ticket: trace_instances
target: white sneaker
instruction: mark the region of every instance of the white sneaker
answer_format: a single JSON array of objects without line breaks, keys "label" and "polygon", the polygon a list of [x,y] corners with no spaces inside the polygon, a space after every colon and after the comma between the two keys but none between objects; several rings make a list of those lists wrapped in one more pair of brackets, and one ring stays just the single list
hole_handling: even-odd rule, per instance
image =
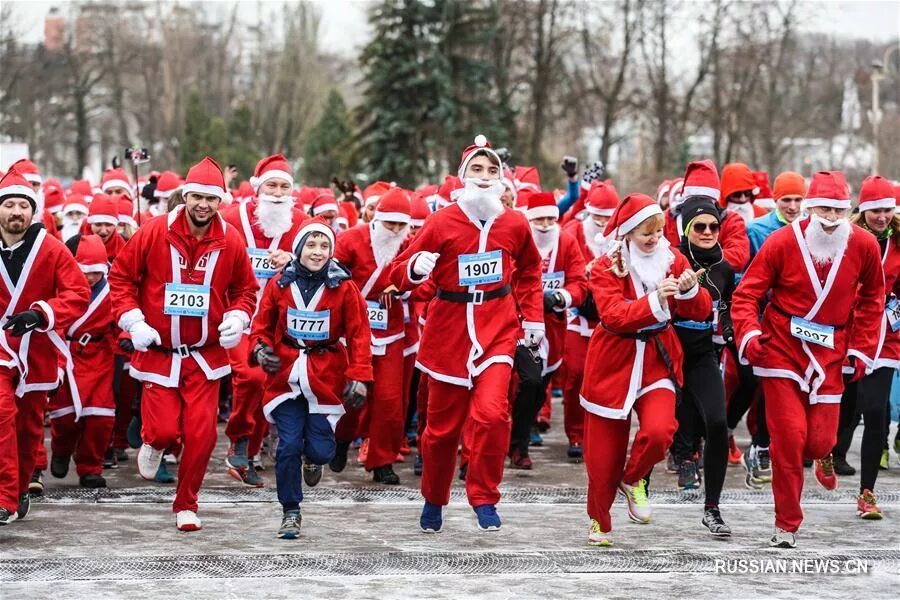
[{"label": "white sneaker", "polygon": [[776,527],[773,535],[770,540],[770,544],[772,547],[783,548],[796,548],[796,540],[794,534],[777,527]]},{"label": "white sneaker", "polygon": [[591,520],[591,527],[588,538],[588,544],[590,545],[604,547],[611,547],[613,544],[612,538],[610,532],[602,532],[599,522],[595,520]]},{"label": "white sneaker", "polygon": [[163,455],[163,450],[157,450],[147,444],[142,444],[137,457],[137,464],[139,473],[144,480],[155,480],[156,475]]},{"label": "white sneaker", "polygon": [[163,460],[165,460],[166,464],[169,465],[177,465],[178,463],[178,459],[175,455],[167,453],[166,452],[163,456]]},{"label": "white sneaker", "polygon": [[202,523],[198,516],[195,512],[188,510],[181,510],[176,515],[176,525],[178,530],[183,531],[196,531],[202,529]]},{"label": "white sneaker", "polygon": [[628,505],[628,515],[631,520],[637,523],[645,524],[650,522],[652,515],[652,508],[648,501],[646,489],[646,481],[642,479],[633,485],[622,482],[619,485],[619,490],[626,498]]}]

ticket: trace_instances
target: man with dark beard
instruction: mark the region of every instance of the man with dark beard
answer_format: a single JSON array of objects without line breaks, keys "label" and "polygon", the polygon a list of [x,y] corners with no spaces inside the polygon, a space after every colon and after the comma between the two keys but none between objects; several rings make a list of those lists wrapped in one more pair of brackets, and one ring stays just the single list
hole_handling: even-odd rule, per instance
[{"label": "man with dark beard", "polygon": [[351,411],[341,419],[336,430],[337,448],[332,467],[336,472],[343,469],[349,444],[361,432],[367,439],[361,453],[367,471],[372,471],[374,481],[386,484],[399,484],[399,479],[392,466],[400,450],[404,424],[403,395],[404,351],[405,326],[402,302],[392,294],[398,289],[390,283],[390,263],[397,255],[408,234],[411,208],[408,191],[392,186],[378,199],[370,224],[349,229],[337,238],[335,258],[349,269],[367,304],[372,340],[374,383],[361,425],[359,411]]},{"label": "man with dark beard", "polygon": [[[752,262],[733,296],[732,312],[741,363],[752,365],[769,402],[766,410],[773,475],[772,485],[775,502],[775,531],[770,545],[785,548],[795,547],[795,534],[803,520],[800,500],[803,484],[803,458],[815,459],[815,478],[825,489],[836,489],[837,483],[830,454],[836,440],[841,396],[843,391],[842,364],[848,353],[854,362],[854,381],[873,370],[880,329],[872,324],[880,322],[884,308],[884,277],[878,243],[872,235],[846,220],[850,208],[849,189],[841,171],[816,172],[806,195],[806,206],[811,215],[773,232]],[[768,293],[770,297],[760,324],[757,309]]]},{"label": "man with dark beard", "polygon": [[[292,194],[293,180],[292,171],[284,156],[278,154],[261,159],[258,163],[251,181],[256,196],[247,202],[233,205],[223,213],[223,218],[237,230],[243,239],[259,288],[257,302],[261,299],[262,291],[271,278],[292,259],[291,253],[297,242],[296,237],[300,227],[307,219],[303,213],[295,208]],[[238,345],[227,352],[232,371],[232,409],[225,431],[231,442],[225,464],[229,473],[247,486],[262,487],[264,483],[256,471],[253,457],[259,454],[267,426],[262,410],[262,402],[265,373],[258,365],[251,366],[249,359],[252,348],[249,339],[249,331],[245,331]]]}]

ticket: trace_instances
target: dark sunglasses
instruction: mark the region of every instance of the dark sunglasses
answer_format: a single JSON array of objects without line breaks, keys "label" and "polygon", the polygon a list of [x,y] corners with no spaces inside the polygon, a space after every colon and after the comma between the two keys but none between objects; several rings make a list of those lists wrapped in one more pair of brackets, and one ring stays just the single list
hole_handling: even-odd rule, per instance
[{"label": "dark sunglasses", "polygon": [[701,234],[708,230],[711,233],[715,234],[719,232],[720,228],[720,223],[716,222],[712,222],[710,223],[694,223],[692,227],[693,231],[697,234]]}]

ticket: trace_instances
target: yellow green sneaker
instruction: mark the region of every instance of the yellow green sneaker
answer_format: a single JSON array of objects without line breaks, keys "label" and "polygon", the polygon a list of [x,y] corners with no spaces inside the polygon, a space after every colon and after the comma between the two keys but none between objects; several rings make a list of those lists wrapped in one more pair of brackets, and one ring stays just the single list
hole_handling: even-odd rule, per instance
[{"label": "yellow green sneaker", "polygon": [[880,461],[879,468],[883,470],[889,470],[889,451],[885,448],[882,453]]},{"label": "yellow green sneaker", "polygon": [[589,545],[604,547],[611,547],[613,544],[611,537],[611,533],[607,532],[606,533],[602,532],[599,522],[592,518],[588,541]]}]

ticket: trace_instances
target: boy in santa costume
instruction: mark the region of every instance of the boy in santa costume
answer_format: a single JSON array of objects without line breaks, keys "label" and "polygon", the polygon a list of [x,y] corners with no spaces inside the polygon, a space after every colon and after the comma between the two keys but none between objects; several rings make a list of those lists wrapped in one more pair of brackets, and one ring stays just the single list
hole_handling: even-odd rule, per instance
[{"label": "boy in santa costume", "polygon": [[36,207],[36,192],[13,165],[0,182],[0,307],[3,311],[0,335],[0,526],[25,516],[29,508],[28,490],[35,463],[35,450],[42,440],[44,411],[47,404],[47,392],[59,385],[57,352],[65,352],[66,346],[56,330],[70,327],[87,308],[91,290],[71,253],[60,241],[48,234],[42,225],[31,223]]},{"label": "boy in santa costume", "polygon": [[154,480],[164,450],[181,438],[183,445],[174,507],[177,529],[190,532],[202,528],[197,513],[197,498],[216,439],[217,402],[221,378],[231,373],[226,351],[238,345],[256,306],[257,283],[247,255],[246,246],[235,227],[227,224],[216,212],[226,193],[222,170],[208,156],[189,170],[183,189],[185,204],[167,215],[156,218],[142,226],[117,257],[109,277],[114,314],[121,329],[129,333],[135,350],[129,372],[143,384],[141,408],[143,444],[138,455],[138,470],[144,479]]},{"label": "boy in santa costume", "polygon": [[[805,199],[810,216],[772,233],[748,269],[733,296],[732,312],[741,363],[752,365],[766,398],[778,400],[767,402],[766,412],[773,469],[772,485],[775,503],[775,531],[769,543],[782,548],[795,546],[795,534],[803,520],[800,500],[803,484],[803,458],[815,459],[815,479],[828,490],[838,486],[830,454],[836,440],[841,397],[844,387],[842,364],[849,353],[856,381],[874,368],[880,329],[871,325],[882,321],[884,309],[884,277],[878,243],[872,235],[846,220],[850,208],[849,189],[841,171],[821,171],[814,175]],[[769,301],[759,322],[759,305],[769,295]]]},{"label": "boy in santa costume", "polygon": [[334,428],[346,409],[360,409],[366,398],[366,385],[373,380],[370,347],[370,332],[366,304],[346,268],[333,260],[334,234],[324,219],[314,219],[300,228],[295,258],[280,276],[266,287],[251,333],[254,348],[253,359],[267,374],[263,411],[277,429],[276,477],[278,497],[283,509],[283,519],[277,535],[281,538],[294,539],[299,535],[301,520],[301,458],[320,467],[332,459],[335,452]]},{"label": "boy in santa costume", "polygon": [[[589,544],[601,546],[612,546],[610,509],[618,489],[626,497],[629,518],[638,523],[648,523],[653,515],[647,497],[645,474],[664,457],[676,430],[675,403],[682,381],[682,350],[671,322],[673,318],[705,320],[713,308],[708,292],[698,284],[698,274],[692,270],[684,256],[663,237],[664,217],[654,199],[642,194],[632,194],[624,199],[606,226],[605,234],[615,240],[608,254],[593,266],[589,283],[600,321],[589,344],[580,401],[586,411],[584,459],[588,477],[588,513],[591,518]],[[640,425],[627,458],[632,412],[637,412]]]},{"label": "boy in santa costume", "polygon": [[[423,461],[422,492],[425,502],[419,525],[427,532],[438,532],[442,526],[442,507],[448,503],[461,434],[467,419],[471,421],[467,443],[470,458],[466,480],[467,495],[482,530],[498,530],[502,522],[496,510],[510,428],[507,394],[515,349],[523,329],[525,346],[538,346],[544,337],[543,306],[541,284],[541,258],[524,215],[502,207],[501,159],[481,135],[463,152],[458,174],[465,186],[456,203],[433,214],[407,248],[395,261],[390,278],[402,292],[432,279],[436,287],[436,298],[430,303],[418,353],[417,367],[429,376],[427,424],[420,444]],[[525,317],[520,328],[518,313]]]},{"label": "boy in santa costume", "polygon": [[[546,335],[537,350],[540,361],[539,378],[520,377],[513,408],[512,432],[510,446],[510,467],[531,470],[532,463],[528,453],[532,425],[546,399],[548,386],[553,375],[563,362],[566,328],[566,310],[583,302],[586,292],[585,265],[581,250],[575,238],[562,230],[558,224],[559,210],[552,193],[530,193],[526,215],[530,224],[534,241],[541,256],[542,264],[543,305]],[[529,360],[520,349],[517,353],[517,360]]]},{"label": "boy in santa costume", "polygon": [[49,468],[54,477],[63,478],[68,474],[70,460],[74,458],[80,486],[90,488],[106,487],[106,482],[102,475],[103,459],[112,435],[116,411],[113,390],[114,350],[117,332],[113,319],[106,275],[108,271],[105,246],[97,235],[76,235],[66,242],[91,287],[91,297],[87,311],[64,331],[69,355],[64,362],[66,381],[50,400],[51,442],[52,457]]},{"label": "boy in santa costume", "polygon": [[[367,451],[363,452],[366,471],[373,472],[373,481],[391,485],[398,484],[399,480],[392,466],[399,453],[404,433],[405,416],[403,404],[405,318],[403,304],[395,293],[397,289],[391,282],[390,265],[408,236],[411,207],[408,192],[398,187],[390,187],[378,200],[371,222],[365,226],[348,229],[338,239],[334,258],[351,271],[353,280],[366,301],[371,332],[372,362],[374,381],[372,392],[361,429],[367,432]],[[337,467],[344,460],[350,443],[357,435],[359,412],[353,412],[343,420],[338,432]]]},{"label": "boy in santa costume", "polygon": [[[246,202],[233,204],[222,213],[223,219],[237,231],[243,242],[259,287],[258,300],[269,280],[292,259],[292,252],[298,240],[298,230],[308,217],[296,209],[291,191],[294,182],[291,168],[284,156],[277,154],[261,159],[257,164],[250,182],[255,194]],[[253,457],[259,454],[267,427],[262,410],[263,387],[265,375],[260,367],[249,364],[252,348],[249,331],[245,331],[237,346],[227,351],[232,373],[232,409],[224,432],[231,441],[225,463],[229,474],[248,486],[263,487],[263,482],[257,473]]]}]

